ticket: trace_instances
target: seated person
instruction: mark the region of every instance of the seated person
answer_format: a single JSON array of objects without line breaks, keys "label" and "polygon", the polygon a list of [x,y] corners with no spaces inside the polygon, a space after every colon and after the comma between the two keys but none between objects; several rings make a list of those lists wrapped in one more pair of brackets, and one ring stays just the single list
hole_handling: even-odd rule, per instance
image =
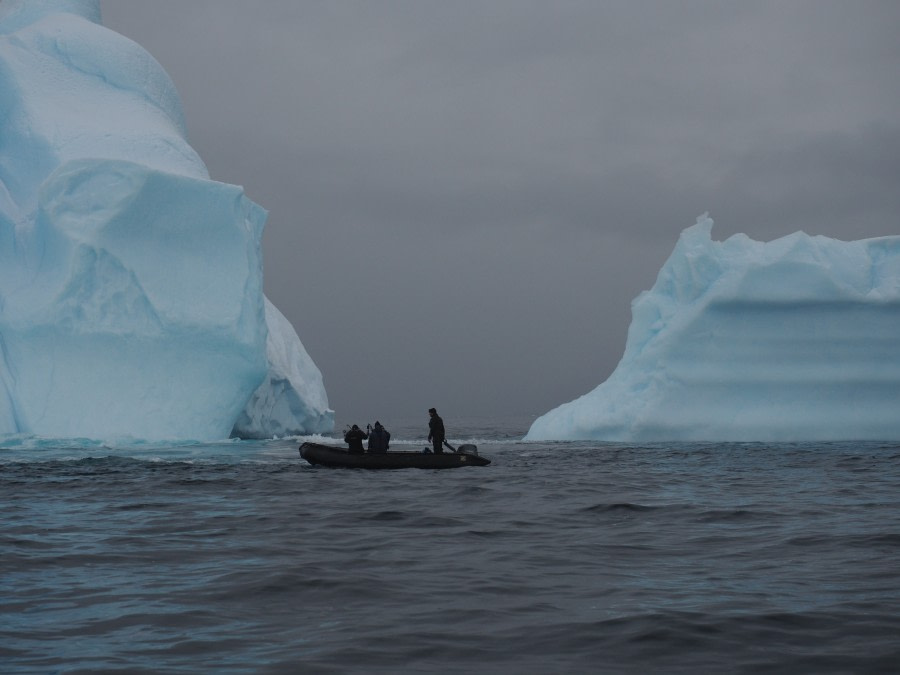
[{"label": "seated person", "polygon": [[373,429],[371,427],[368,438],[368,451],[371,453],[386,453],[389,447],[390,433],[383,427],[379,421],[376,421]]},{"label": "seated person", "polygon": [[343,440],[348,444],[350,454],[364,454],[365,450],[364,450],[362,441],[368,438],[368,435],[359,428],[355,423],[346,433]]}]

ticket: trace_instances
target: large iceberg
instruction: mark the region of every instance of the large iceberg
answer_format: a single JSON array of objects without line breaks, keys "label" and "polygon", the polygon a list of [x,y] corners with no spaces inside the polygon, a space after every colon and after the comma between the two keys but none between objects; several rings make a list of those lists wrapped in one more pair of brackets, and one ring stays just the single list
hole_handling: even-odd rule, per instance
[{"label": "large iceberg", "polygon": [[240,187],[211,181],[204,163],[187,142],[181,104],[173,83],[158,62],[136,43],[100,25],[99,0],[6,0],[0,4],[0,433],[67,437],[211,440],[235,434],[254,437],[331,431],[333,423],[321,376],[287,320],[263,297],[260,241],[267,212],[246,197]]},{"label": "large iceberg", "polygon": [[530,440],[597,439],[616,441],[787,441],[900,439],[900,235],[847,242],[799,232],[765,244],[737,234],[723,242],[711,241],[712,220],[705,215],[683,233],[652,289],[636,297],[624,355],[612,375],[593,391],[536,419],[525,438]]}]

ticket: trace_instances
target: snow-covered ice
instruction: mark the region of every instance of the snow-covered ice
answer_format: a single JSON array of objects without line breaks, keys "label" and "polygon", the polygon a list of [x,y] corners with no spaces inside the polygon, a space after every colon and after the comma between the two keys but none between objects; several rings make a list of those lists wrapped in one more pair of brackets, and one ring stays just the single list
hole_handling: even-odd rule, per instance
[{"label": "snow-covered ice", "polygon": [[683,233],[652,288],[635,298],[624,355],[612,375],[593,391],[536,419],[525,438],[532,440],[670,441],[675,440],[743,441],[900,440],[900,235],[847,242],[799,232],[765,244],[739,234],[719,243],[711,240],[712,220],[705,215]]},{"label": "snow-covered ice", "polygon": [[66,437],[212,440],[224,438],[233,432],[252,437],[331,431],[333,422],[321,376],[289,322],[263,297],[260,241],[267,213],[237,186],[211,181],[205,165],[187,141],[181,103],[171,79],[151,55],[134,42],[100,25],[99,0],[6,0],[0,4],[0,433]]}]

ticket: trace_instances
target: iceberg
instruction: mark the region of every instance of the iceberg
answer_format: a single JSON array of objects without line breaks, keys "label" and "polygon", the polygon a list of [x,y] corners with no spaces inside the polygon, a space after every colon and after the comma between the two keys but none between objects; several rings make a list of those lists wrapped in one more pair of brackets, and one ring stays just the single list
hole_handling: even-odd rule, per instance
[{"label": "iceberg", "polygon": [[334,427],[321,376],[290,324],[262,294],[261,237],[267,213],[238,187],[211,180],[205,165],[187,141],[181,103],[171,79],[157,61],[139,45],[101,25],[99,0],[5,0],[0,6],[0,433],[60,437],[215,440],[237,435],[257,438],[283,434],[326,433]]},{"label": "iceberg", "polygon": [[632,318],[622,359],[610,377],[589,393],[535,419],[525,440],[694,441],[781,442],[843,440],[899,440],[900,432],[900,235],[846,242],[799,232],[764,244],[739,233],[722,242],[711,241],[712,221],[706,214],[683,233],[651,290],[643,292],[632,302]]}]

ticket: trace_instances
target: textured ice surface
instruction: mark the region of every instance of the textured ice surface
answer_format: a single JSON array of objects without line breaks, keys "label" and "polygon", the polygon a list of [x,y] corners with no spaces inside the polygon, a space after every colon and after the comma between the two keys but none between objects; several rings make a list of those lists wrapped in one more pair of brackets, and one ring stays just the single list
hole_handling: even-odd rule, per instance
[{"label": "textured ice surface", "polygon": [[267,376],[254,393],[234,427],[235,434],[245,438],[268,438],[275,436],[330,433],[334,427],[334,413],[329,409],[321,374],[304,348],[290,323],[270,301],[265,302],[266,321],[269,329],[267,344],[267,354],[269,369]]},{"label": "textured ice surface", "polygon": [[738,234],[723,242],[711,241],[712,220],[705,216],[683,233],[652,289],[635,298],[624,356],[611,376],[594,390],[539,417],[528,432],[527,439],[596,439],[634,441],[698,440],[758,441],[900,439],[900,236],[845,242],[799,232],[766,244]]},{"label": "textured ice surface", "polygon": [[157,61],[136,43],[102,26],[97,0],[6,0],[0,4],[0,433],[71,437],[209,440],[226,437],[233,431],[250,436],[329,431],[333,423],[321,377],[289,323],[263,298],[260,242],[267,212],[246,197],[240,187],[211,181],[204,163],[187,142],[181,104],[173,83]]}]

